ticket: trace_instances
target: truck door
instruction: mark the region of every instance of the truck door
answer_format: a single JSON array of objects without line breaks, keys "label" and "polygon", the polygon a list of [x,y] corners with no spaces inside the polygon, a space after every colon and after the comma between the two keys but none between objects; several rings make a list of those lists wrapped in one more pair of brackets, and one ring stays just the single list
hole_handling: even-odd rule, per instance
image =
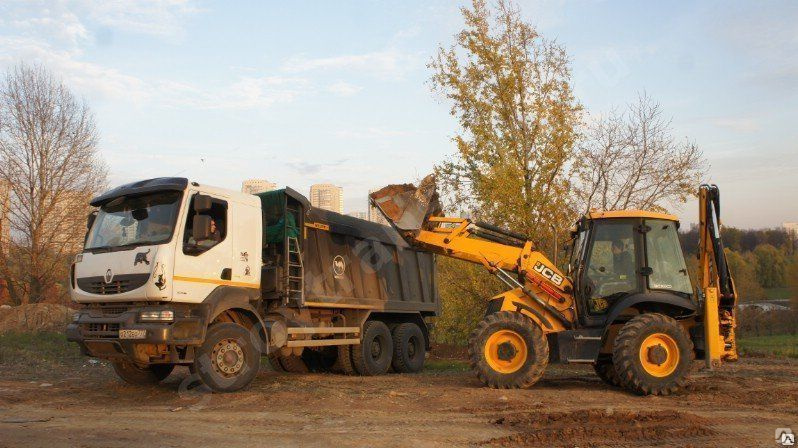
[{"label": "truck door", "polygon": [[[180,227],[179,238],[175,251],[174,282],[174,300],[186,302],[202,302],[217,286],[231,284],[233,264],[232,219],[227,198],[191,191],[190,198],[185,220]],[[207,240],[197,241],[192,234],[193,217],[198,214],[211,217],[211,237]],[[195,200],[199,194],[210,197],[210,207],[199,211],[195,205]]]}]

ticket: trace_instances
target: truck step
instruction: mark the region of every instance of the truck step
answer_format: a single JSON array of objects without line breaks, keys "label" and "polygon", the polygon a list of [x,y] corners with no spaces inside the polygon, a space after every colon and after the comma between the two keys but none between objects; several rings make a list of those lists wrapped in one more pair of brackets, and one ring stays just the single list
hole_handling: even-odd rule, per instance
[{"label": "truck step", "polygon": [[317,347],[322,346],[345,345],[360,345],[360,338],[355,339],[330,339],[308,340],[299,340],[289,341],[286,343],[286,347]]},{"label": "truck step", "polygon": [[336,334],[351,333],[356,335],[360,333],[359,327],[291,327],[287,329],[287,334]]}]

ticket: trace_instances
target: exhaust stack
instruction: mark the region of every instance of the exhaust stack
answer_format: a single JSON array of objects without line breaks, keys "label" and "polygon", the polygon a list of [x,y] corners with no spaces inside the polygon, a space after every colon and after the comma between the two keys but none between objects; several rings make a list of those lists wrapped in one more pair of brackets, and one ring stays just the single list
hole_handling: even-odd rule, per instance
[{"label": "exhaust stack", "polygon": [[389,185],[369,195],[370,201],[400,233],[414,232],[426,227],[428,218],[432,216],[441,216],[442,210],[437,191],[434,175],[430,174],[423,179],[417,187],[412,184],[399,184]]}]

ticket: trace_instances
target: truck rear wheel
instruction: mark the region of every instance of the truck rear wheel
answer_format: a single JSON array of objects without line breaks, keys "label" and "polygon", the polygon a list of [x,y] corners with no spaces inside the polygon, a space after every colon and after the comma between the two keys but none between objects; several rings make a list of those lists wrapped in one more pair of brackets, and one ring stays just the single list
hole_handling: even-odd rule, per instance
[{"label": "truck rear wheel", "polygon": [[112,363],[115,373],[123,380],[128,383],[136,385],[154,385],[159,383],[170,375],[174,368],[174,364],[156,364],[145,367],[140,367],[133,363],[125,361],[116,361]]},{"label": "truck rear wheel", "polygon": [[618,376],[611,359],[602,359],[600,358],[597,362],[593,364],[594,369],[598,377],[604,382],[609,385],[616,387],[620,386],[620,382]]},{"label": "truck rear wheel", "polygon": [[683,327],[674,319],[665,315],[656,313],[646,313],[634,317],[621,328],[613,344],[613,361],[621,386],[641,395],[669,395],[685,386],[694,356],[692,341]]},{"label": "truck rear wheel", "polygon": [[305,373],[309,373],[309,369],[307,365],[301,356],[293,355],[294,354],[286,356],[278,356],[278,360],[284,372],[293,373],[297,373],[301,374]]},{"label": "truck rear wheel", "polygon": [[250,384],[259,371],[260,353],[251,342],[250,334],[245,327],[234,323],[225,323],[212,324],[207,331],[206,339],[197,351],[195,362],[195,370],[204,384],[216,392],[231,392],[239,390]]},{"label": "truck rear wheel", "polygon": [[391,365],[393,350],[393,343],[391,333],[386,324],[380,321],[372,320],[374,321],[367,321],[363,327],[361,340],[361,344],[352,347],[352,361],[355,369],[359,374],[369,376],[382,374],[386,373]]},{"label": "truck rear wheel", "polygon": [[419,326],[414,323],[407,322],[398,325],[392,330],[393,346],[393,356],[392,365],[395,371],[399,373],[416,373],[421,371],[424,365],[426,352],[426,343],[423,332]]},{"label": "truck rear wheel", "polygon": [[518,312],[504,311],[488,315],[480,322],[469,338],[469,358],[471,368],[482,382],[492,388],[523,388],[531,386],[539,380],[546,368],[549,358],[548,343],[542,331],[535,322]]}]

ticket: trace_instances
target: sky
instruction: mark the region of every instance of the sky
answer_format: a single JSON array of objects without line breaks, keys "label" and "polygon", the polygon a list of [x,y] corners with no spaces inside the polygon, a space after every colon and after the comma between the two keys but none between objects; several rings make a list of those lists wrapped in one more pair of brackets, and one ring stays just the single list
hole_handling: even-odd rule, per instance
[{"label": "sky", "polygon": [[[410,1],[291,1],[218,2],[185,0],[97,1],[3,1],[0,5],[0,71],[21,63],[43,63],[93,109],[101,138],[99,151],[108,165],[111,185],[158,176],[183,176],[202,183],[237,189],[245,178],[263,178],[307,193],[311,184],[330,182],[344,187],[346,212],[365,211],[368,189],[419,179],[455,150],[451,138],[458,130],[445,99],[430,92],[428,62],[440,44],[449,46],[462,24],[459,9],[464,3],[444,0]],[[703,151],[710,167],[706,180],[721,186],[723,223],[739,227],[774,227],[798,217],[798,2],[524,1],[518,2],[524,16],[545,38],[557,40],[571,56],[575,94],[591,117],[618,110],[644,92],[660,103],[672,123],[675,137],[692,139]],[[687,224],[698,219],[695,202],[672,210]]]}]

